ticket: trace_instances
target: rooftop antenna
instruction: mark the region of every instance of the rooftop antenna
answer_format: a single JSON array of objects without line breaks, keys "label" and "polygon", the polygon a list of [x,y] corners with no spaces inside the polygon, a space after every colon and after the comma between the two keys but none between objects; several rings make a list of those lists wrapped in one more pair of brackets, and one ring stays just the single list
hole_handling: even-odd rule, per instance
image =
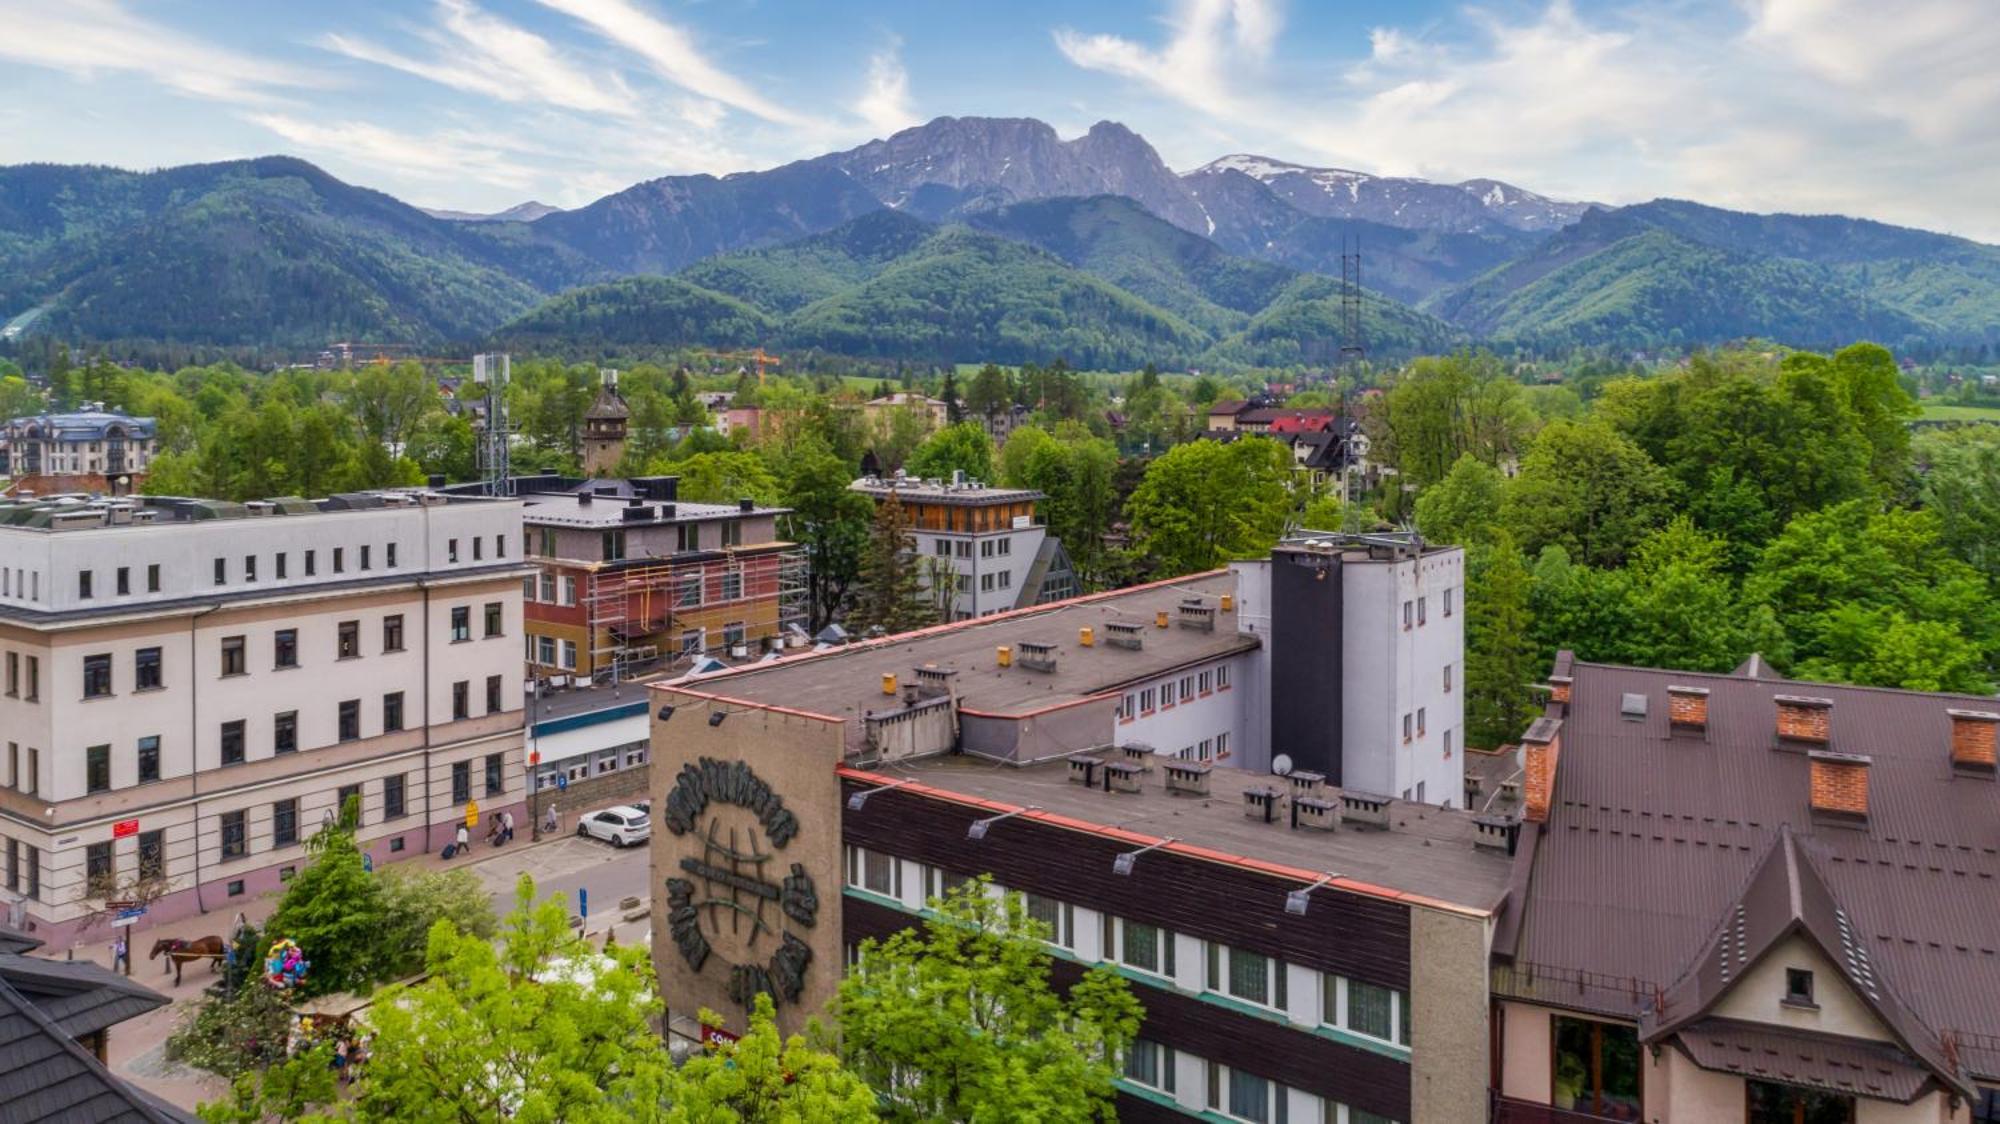
[{"label": "rooftop antenna", "polygon": [[1359,233],[1350,236],[1344,233],[1342,239],[1340,301],[1340,320],[1342,339],[1339,353],[1341,368],[1350,371],[1361,364],[1365,356],[1361,324],[1361,243]]},{"label": "rooftop antenna", "polygon": [[506,353],[476,354],[473,360],[473,381],[485,387],[485,425],[478,442],[478,464],[488,495],[497,497],[513,495],[513,485],[510,459],[513,428],[508,417],[505,391],[511,372],[510,355]]}]

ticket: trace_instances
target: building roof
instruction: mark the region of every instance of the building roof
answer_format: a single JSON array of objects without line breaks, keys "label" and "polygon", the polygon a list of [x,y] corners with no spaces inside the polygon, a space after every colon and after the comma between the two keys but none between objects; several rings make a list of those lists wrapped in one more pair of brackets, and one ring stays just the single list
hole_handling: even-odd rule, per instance
[{"label": "building roof", "polygon": [[15,955],[0,955],[0,980],[31,1001],[65,1033],[78,1039],[170,1003],[168,998],[90,961],[62,961]]},{"label": "building roof", "polygon": [[27,439],[26,429],[33,426],[40,431],[39,439],[73,442],[103,440],[114,426],[123,426],[134,439],[151,439],[155,434],[155,419],[151,417],[137,417],[118,412],[99,409],[25,416],[12,419],[6,424],[9,431],[19,431],[17,436]]},{"label": "building roof", "polygon": [[614,382],[608,380],[603,382],[592,404],[585,412],[585,420],[627,420],[631,414],[629,408],[617,390]]},{"label": "building roof", "polygon": [[1224,416],[1234,416],[1252,408],[1251,404],[1247,401],[1239,399],[1219,399],[1211,405],[1207,413],[1209,417]]},{"label": "building roof", "polygon": [[870,766],[872,772],[891,780],[908,778],[930,788],[1004,805],[999,811],[1033,807],[1030,817],[1055,818],[1066,826],[1085,825],[1147,837],[1147,843],[1172,838],[1180,848],[1253,863],[1272,864],[1313,875],[1336,874],[1336,885],[1377,895],[1404,896],[1475,911],[1494,909],[1504,892],[1511,861],[1504,852],[1475,847],[1475,815],[1466,812],[1390,799],[1387,830],[1343,826],[1338,832],[1292,827],[1281,812],[1278,822],[1267,823],[1245,816],[1244,789],[1288,783],[1270,775],[1219,766],[1209,772],[1211,795],[1204,797],[1167,793],[1157,764],[1142,777],[1140,793],[1110,792],[1071,781],[1066,759],[1019,767],[968,755],[946,755]]},{"label": "building roof", "polygon": [[29,952],[46,944],[43,940],[11,927],[0,925],[0,954],[19,954]]},{"label": "building roof", "polygon": [[[1950,761],[1951,709],[1990,710],[1993,699],[1583,663],[1562,655],[1556,673],[1572,676],[1570,704],[1551,703],[1546,718],[1561,721],[1548,822],[1523,832],[1517,897],[1496,938],[1496,955],[1562,993],[1561,1004],[1626,1017],[1683,1018],[1715,990],[1721,932],[1743,916],[1744,938],[1803,931],[1854,979],[1872,978],[1884,1021],[1923,1058],[1950,1054],[1937,1041],[1951,1035],[1965,1066],[1977,1077],[2000,1077],[2000,925],[2000,783],[1955,771]],[[1830,699],[1830,750],[1868,756],[1867,816],[1857,827],[1814,819],[1808,754],[1777,749],[1776,698],[1787,693]],[[1708,689],[1705,732],[1673,732],[1666,695],[1669,684]],[[1622,717],[1628,695],[1645,702],[1642,718]]]},{"label": "building roof", "polygon": [[492,502],[468,491],[424,489],[386,489],[373,491],[337,493],[316,499],[284,496],[242,502],[171,496],[111,496],[68,494],[0,499],[0,530],[57,531],[83,529],[140,528],[185,522],[307,516],[393,508],[422,508],[449,504]]},{"label": "building roof", "polygon": [[[1171,622],[1183,598],[1202,597],[1211,604],[1236,587],[1228,572],[1213,572],[969,620],[717,674],[680,688],[749,703],[800,710],[858,723],[868,710],[885,707],[880,675],[891,672],[908,681],[918,666],[956,671],[955,687],[962,709],[1003,717],[1025,715],[1115,692],[1125,685],[1188,665],[1258,648],[1258,637],[1237,632],[1226,615],[1212,632],[1178,627],[1154,628],[1156,613],[1166,612]],[[996,648],[1025,642],[1052,644],[1058,668],[1052,672],[997,665]],[[1146,625],[1140,650],[1106,645],[1107,623],[1123,620]],[[1095,628],[1096,644],[1081,647],[1079,632],[1084,625]]]},{"label": "building roof", "polygon": [[[677,501],[663,504],[630,494],[619,496],[609,482],[605,487],[614,494],[599,496],[590,492],[567,493],[550,496],[524,496],[523,523],[530,526],[541,525],[593,529],[638,527],[762,516],[772,517],[789,512],[789,508],[756,506],[746,509],[740,504],[708,504]],[[645,517],[636,517],[631,514],[644,510]]]},{"label": "building roof", "polygon": [[1245,411],[1238,418],[1239,424],[1249,425],[1264,424],[1279,432],[1296,432],[1327,429],[1332,427],[1338,419],[1338,412],[1330,408],[1292,409],[1265,407]]},{"label": "building roof", "polygon": [[36,1124],[47,1121],[68,1124],[190,1124],[195,1119],[117,1079],[33,1000],[0,977],[0,1119],[9,1124]]},{"label": "building roof", "polygon": [[1755,1080],[1773,1081],[1842,1093],[1909,1103],[1936,1084],[1930,1071],[1887,1044],[1796,1032],[1777,1027],[1726,1019],[1705,1019],[1681,1032],[1675,1044],[1700,1068]]},{"label": "building roof", "polygon": [[901,501],[973,506],[983,506],[1035,501],[1045,498],[1043,493],[1032,489],[998,488],[973,480],[958,482],[907,477],[900,474],[888,477],[864,477],[852,483],[849,489],[879,499],[894,495]]}]

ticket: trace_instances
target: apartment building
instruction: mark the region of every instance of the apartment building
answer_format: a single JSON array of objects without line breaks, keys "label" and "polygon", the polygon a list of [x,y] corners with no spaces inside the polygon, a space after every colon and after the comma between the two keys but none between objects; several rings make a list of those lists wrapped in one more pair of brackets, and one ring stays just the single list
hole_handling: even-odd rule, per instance
[{"label": "apartment building", "polygon": [[994,488],[972,479],[924,480],[898,474],[889,477],[867,476],[849,486],[880,504],[893,497],[904,506],[915,544],[925,596],[938,600],[948,620],[967,620],[1075,596],[1079,587],[1063,546],[1036,519],[1035,504],[1044,496],[1035,490]]},{"label": "apartment building", "polygon": [[[1341,785],[1342,770],[1371,775],[1357,755],[1400,752],[1400,742],[1343,742],[1341,706],[1363,692],[1346,684],[1339,629],[1398,616],[1338,612],[1363,590],[1393,596],[1393,583],[1344,582],[1342,571],[1371,567],[1366,548],[1299,545],[1289,557],[947,625],[676,683],[651,683],[654,804],[655,957],[675,1032],[699,1036],[692,1012],[706,1006],[736,1032],[756,991],[771,992],[787,1029],[823,1007],[860,943],[917,923],[927,900],[974,875],[1021,894],[1046,929],[1059,984],[1089,965],[1108,964],[1131,981],[1146,1013],[1118,1089],[1121,1120],[1476,1121],[1487,1109],[1487,946],[1511,869],[1512,820]],[[756,900],[759,924],[734,928],[709,901]]]},{"label": "apartment building", "polygon": [[1589,664],[1559,653],[1545,710],[1521,739],[1525,811],[1508,905],[1494,936],[1496,1121],[1568,1124],[1605,1120],[1809,1124],[1993,1123],[2000,1111],[2000,787],[1994,779],[1999,718],[1991,698],[1788,681],[1755,657],[1729,675]]},{"label": "apartment building", "polygon": [[677,500],[678,479],[672,476],[582,480],[546,475],[515,478],[513,491],[522,501],[524,554],[539,570],[526,584],[526,659],[535,677],[586,680],[631,677],[687,665],[710,652],[740,657],[806,640],[807,565],[803,548],[779,538],[778,520],[788,509],[758,505],[747,499],[731,504],[688,503]]},{"label": "apartment building", "polygon": [[150,901],[146,924],[226,909],[278,885],[303,861],[303,841],[350,795],[360,796],[362,838],[378,863],[442,846],[473,804],[480,817],[524,808],[520,647],[523,624],[520,502],[386,491],[241,504],[162,498],[35,501],[0,506],[0,868],[0,891],[15,924],[60,949],[105,899]]},{"label": "apartment building", "polygon": [[110,494],[128,494],[137,490],[156,450],[156,427],[154,418],[132,416],[89,403],[84,410],[13,418],[0,428],[0,469],[13,478],[9,494],[31,493],[37,495],[86,491]]}]

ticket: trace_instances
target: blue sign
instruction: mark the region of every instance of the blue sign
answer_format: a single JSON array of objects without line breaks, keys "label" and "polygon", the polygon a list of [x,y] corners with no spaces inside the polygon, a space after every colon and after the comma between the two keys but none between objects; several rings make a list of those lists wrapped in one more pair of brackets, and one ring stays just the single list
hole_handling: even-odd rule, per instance
[{"label": "blue sign", "polygon": [[587,888],[579,887],[577,892],[578,894],[578,916],[587,919],[588,913],[588,903]]},{"label": "blue sign", "polygon": [[147,909],[142,906],[119,910],[117,915],[119,919],[136,919],[143,916],[147,913]]},{"label": "blue sign", "polygon": [[567,778],[566,773],[557,775],[557,786],[560,791],[566,791],[567,785]]}]

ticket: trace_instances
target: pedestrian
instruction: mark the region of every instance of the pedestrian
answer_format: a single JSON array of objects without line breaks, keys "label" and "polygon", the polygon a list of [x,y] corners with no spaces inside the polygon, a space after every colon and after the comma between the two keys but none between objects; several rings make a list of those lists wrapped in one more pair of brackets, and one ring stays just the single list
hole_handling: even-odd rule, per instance
[{"label": "pedestrian", "polygon": [[131,964],[128,941],[125,934],[122,930],[115,939],[112,950],[113,963],[111,968],[115,972],[120,971],[121,962],[125,971],[129,976]]},{"label": "pedestrian", "polygon": [[560,823],[556,805],[552,803],[547,808],[545,820],[545,833],[552,834],[558,832]]},{"label": "pedestrian", "polygon": [[349,1078],[348,1071],[349,1060],[347,1039],[343,1036],[335,1043],[333,1062],[337,1072],[337,1082],[342,1085],[347,1084]]},{"label": "pedestrian", "polygon": [[456,829],[455,848],[454,855],[463,855],[469,848],[470,834],[466,825],[462,821]]},{"label": "pedestrian", "polygon": [[511,811],[504,811],[501,816],[503,828],[503,842],[511,842],[515,836],[514,821]]}]

